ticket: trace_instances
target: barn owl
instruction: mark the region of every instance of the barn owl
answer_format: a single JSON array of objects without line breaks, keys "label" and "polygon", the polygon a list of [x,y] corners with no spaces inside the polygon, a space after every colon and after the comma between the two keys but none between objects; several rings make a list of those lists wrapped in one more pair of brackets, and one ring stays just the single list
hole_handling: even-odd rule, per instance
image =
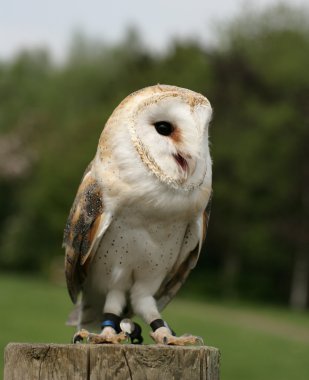
[{"label": "barn owl", "polygon": [[177,336],[161,316],[160,312],[175,295],[197,262],[205,236],[209,217],[212,188],[212,166],[208,141],[208,128],[212,113],[211,105],[204,96],[187,89],[166,85],[157,85],[142,89],[130,95],[122,101],[109,118],[100,137],[95,157],[84,173],[64,231],[65,269],[68,290],[73,302],[77,302],[78,294],[82,292],[78,315],[78,331],[74,336],[74,342],[84,339],[96,343],[120,343],[130,336],[137,337],[138,344],[142,341],[139,326],[130,319],[132,315],[139,315],[152,329],[151,336],[156,343],[180,345],[197,343],[199,338],[191,335]]}]

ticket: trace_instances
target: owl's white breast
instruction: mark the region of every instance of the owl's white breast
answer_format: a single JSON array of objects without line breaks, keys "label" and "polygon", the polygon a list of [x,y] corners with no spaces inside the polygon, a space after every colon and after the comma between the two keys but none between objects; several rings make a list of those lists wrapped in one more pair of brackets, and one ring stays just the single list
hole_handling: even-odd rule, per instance
[{"label": "owl's white breast", "polygon": [[186,222],[173,220],[149,220],[137,210],[129,209],[114,218],[109,228],[104,235],[98,248],[91,264],[90,271],[86,285],[90,293],[99,293],[101,297],[111,289],[117,289],[129,293],[132,286],[136,283],[140,283],[143,289],[147,289],[150,294],[155,294],[166,275],[170,272],[178,257],[180,252],[183,239],[187,226]]}]

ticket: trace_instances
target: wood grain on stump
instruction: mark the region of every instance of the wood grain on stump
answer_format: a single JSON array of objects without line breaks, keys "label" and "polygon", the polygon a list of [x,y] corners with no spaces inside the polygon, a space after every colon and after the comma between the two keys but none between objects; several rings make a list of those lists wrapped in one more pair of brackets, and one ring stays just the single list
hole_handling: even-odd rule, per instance
[{"label": "wood grain on stump", "polygon": [[5,359],[4,380],[24,380],[67,379],[78,380],[82,379],[99,380],[124,380],[129,379],[140,380],[191,379],[219,380],[219,349],[205,346],[193,347],[183,347],[152,345],[85,345],[81,344],[73,345],[47,344],[32,344],[10,343],[5,350]]}]

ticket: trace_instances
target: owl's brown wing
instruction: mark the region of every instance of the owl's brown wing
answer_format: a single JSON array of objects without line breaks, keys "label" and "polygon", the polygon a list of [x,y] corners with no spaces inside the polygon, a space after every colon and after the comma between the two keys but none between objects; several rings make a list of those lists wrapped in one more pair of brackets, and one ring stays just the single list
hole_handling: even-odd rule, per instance
[{"label": "owl's brown wing", "polygon": [[188,225],[184,238],[181,251],[179,257],[171,272],[165,278],[155,296],[159,310],[163,310],[175,295],[184,283],[192,269],[195,267],[198,260],[202,245],[205,240],[207,231],[211,208],[212,195],[211,193],[206,209],[195,222]]},{"label": "owl's brown wing", "polygon": [[65,249],[65,272],[68,290],[72,301],[76,303],[78,294],[81,289],[84,280],[87,274],[87,268],[103,234],[110,223],[110,219],[104,211],[103,196],[101,188],[96,180],[92,170],[93,166],[91,162],[85,172],[77,192],[77,194],[70,212],[64,232],[63,246]]}]

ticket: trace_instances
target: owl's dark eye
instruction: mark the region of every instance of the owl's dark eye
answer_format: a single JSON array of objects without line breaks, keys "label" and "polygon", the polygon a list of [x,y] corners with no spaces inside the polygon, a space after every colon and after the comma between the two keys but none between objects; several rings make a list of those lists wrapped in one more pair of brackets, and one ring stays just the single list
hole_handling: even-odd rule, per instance
[{"label": "owl's dark eye", "polygon": [[160,121],[155,123],[154,124],[155,128],[157,132],[161,135],[167,136],[171,135],[174,129],[171,123],[170,123],[166,121]]}]

